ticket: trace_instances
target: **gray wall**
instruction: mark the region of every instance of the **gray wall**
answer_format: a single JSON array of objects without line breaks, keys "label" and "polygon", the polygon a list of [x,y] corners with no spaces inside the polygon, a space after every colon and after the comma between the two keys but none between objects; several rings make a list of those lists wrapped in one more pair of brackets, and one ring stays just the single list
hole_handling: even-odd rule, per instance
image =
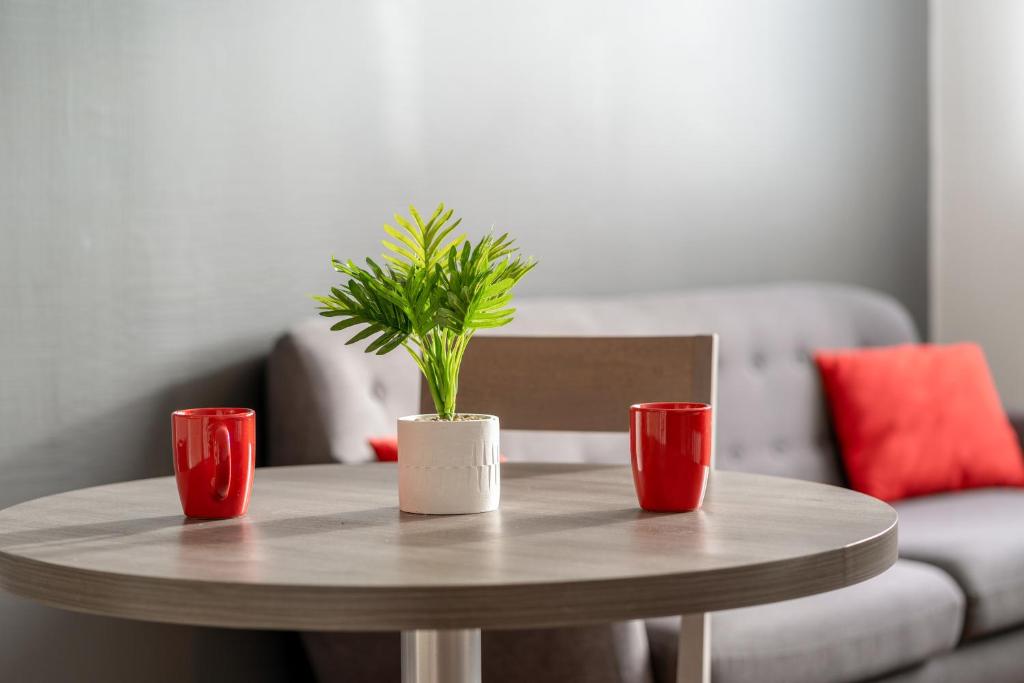
[{"label": "gray wall", "polygon": [[[457,208],[470,226],[510,228],[542,262],[522,291],[590,293],[809,278],[867,284],[900,296],[922,321],[926,307],[926,5],[924,0],[790,0],[621,2],[433,2],[362,0],[342,3],[0,0],[0,506],[78,486],[169,473],[167,414],[174,406],[257,402],[261,357],[284,326],[313,310],[306,296],[332,282],[327,256],[377,253],[378,224],[411,199],[427,209],[440,198]],[[225,634],[70,616],[0,596],[0,670],[14,680],[145,676],[180,681],[203,670],[202,653]]]},{"label": "gray wall", "polygon": [[938,0],[932,4],[932,147],[933,151],[931,226],[932,330],[939,341],[973,340],[983,345],[1005,407],[1016,414],[1024,413],[1024,361],[1020,341],[1024,334],[1024,269],[1020,260],[1024,250],[1024,198],[1020,192],[1024,173],[1024,13],[1024,4],[1018,0],[990,0],[978,3]]}]

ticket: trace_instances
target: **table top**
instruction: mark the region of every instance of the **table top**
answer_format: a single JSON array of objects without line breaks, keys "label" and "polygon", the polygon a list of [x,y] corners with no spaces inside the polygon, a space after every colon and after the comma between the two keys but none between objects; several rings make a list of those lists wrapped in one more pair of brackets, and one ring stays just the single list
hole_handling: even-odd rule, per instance
[{"label": "table top", "polygon": [[853,584],[882,572],[896,560],[896,513],[889,505],[852,491],[815,483],[727,471],[713,471],[703,509],[692,513],[646,513],[637,508],[629,467],[574,464],[503,464],[501,510],[477,515],[425,516],[402,513],[397,509],[397,470],[393,463],[260,468],[248,516],[231,520],[197,521],[183,518],[173,477],[147,479],[73,491],[23,503],[0,512],[0,587],[59,608],[137,619],[218,626],[312,630],[374,630],[541,627],[719,610],[797,597]]}]

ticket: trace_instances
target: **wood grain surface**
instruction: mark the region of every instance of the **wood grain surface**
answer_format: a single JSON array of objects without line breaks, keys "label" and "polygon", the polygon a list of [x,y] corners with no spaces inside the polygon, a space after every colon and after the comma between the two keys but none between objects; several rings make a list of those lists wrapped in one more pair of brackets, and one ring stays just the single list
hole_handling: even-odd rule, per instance
[{"label": "wood grain surface", "polygon": [[66,609],[145,620],[233,627],[327,630],[373,630],[541,627],[709,611],[792,598],[849,585],[879,574],[896,560],[896,512],[887,504],[851,491],[820,484],[734,472],[714,471],[703,511],[656,515],[637,508],[629,469],[621,466],[530,464],[504,464],[502,507],[498,512],[460,516],[418,516],[398,512],[395,465],[375,464],[260,468],[248,516],[234,520],[194,521],[182,517],[173,478],[149,479],[85,489],[34,500],[0,512],[0,586],[23,596]]},{"label": "wood grain surface", "polygon": [[[712,335],[645,337],[619,337],[485,336],[477,336],[467,350],[461,367],[458,400],[459,412],[499,415],[503,429],[574,431],[629,431],[629,405],[642,402],[687,401],[715,404],[716,337]],[[431,413],[435,411],[427,386],[421,381],[420,412]]]}]

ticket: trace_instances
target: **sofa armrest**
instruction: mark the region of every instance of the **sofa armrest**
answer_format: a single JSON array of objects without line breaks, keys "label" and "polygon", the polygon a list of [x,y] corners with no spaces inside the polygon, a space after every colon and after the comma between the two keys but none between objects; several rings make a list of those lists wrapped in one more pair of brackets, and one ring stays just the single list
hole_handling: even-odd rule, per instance
[{"label": "sofa armrest", "polygon": [[332,463],[327,429],[316,395],[313,377],[294,338],[290,334],[277,341],[269,357],[265,379],[266,384],[267,434],[265,456],[267,465],[294,465]]},{"label": "sofa armrest", "polygon": [[401,352],[381,357],[365,354],[363,349],[345,345],[346,336],[332,332],[323,319],[317,316],[295,325],[276,344],[269,358],[266,379],[268,423],[268,464],[287,465],[339,462],[365,462],[374,459],[367,437],[396,434],[395,417],[417,412],[419,393],[419,376],[414,363]]}]

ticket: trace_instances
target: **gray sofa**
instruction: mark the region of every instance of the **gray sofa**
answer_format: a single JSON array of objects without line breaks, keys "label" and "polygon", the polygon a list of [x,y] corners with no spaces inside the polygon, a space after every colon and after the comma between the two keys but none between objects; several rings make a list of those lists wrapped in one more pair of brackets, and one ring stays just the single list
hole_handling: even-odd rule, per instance
[{"label": "gray sofa", "polygon": [[[775,604],[715,613],[712,620],[712,670],[715,683],[886,681],[909,683],[944,681],[1024,682],[1024,490],[985,489],[898,502],[901,558],[888,572],[867,582],[830,593]],[[717,467],[793,477],[843,485],[844,479],[812,355],[816,348],[879,346],[915,341],[919,338],[906,311],[895,300],[871,291],[831,285],[797,284],[594,298],[542,298],[520,301],[518,318],[501,334],[616,335],[663,335],[717,332],[720,336]],[[275,347],[268,370],[268,432],[271,464],[371,461],[367,436],[395,433],[394,417],[416,412],[419,380],[413,362],[399,353],[372,358],[349,346],[319,318],[295,326]],[[655,619],[600,627],[484,634],[485,681],[673,681],[678,619]],[[398,681],[398,638],[392,634],[303,634],[313,667],[321,681]],[[502,449],[511,461],[535,459],[629,463],[626,435],[506,432],[502,436]]]}]

